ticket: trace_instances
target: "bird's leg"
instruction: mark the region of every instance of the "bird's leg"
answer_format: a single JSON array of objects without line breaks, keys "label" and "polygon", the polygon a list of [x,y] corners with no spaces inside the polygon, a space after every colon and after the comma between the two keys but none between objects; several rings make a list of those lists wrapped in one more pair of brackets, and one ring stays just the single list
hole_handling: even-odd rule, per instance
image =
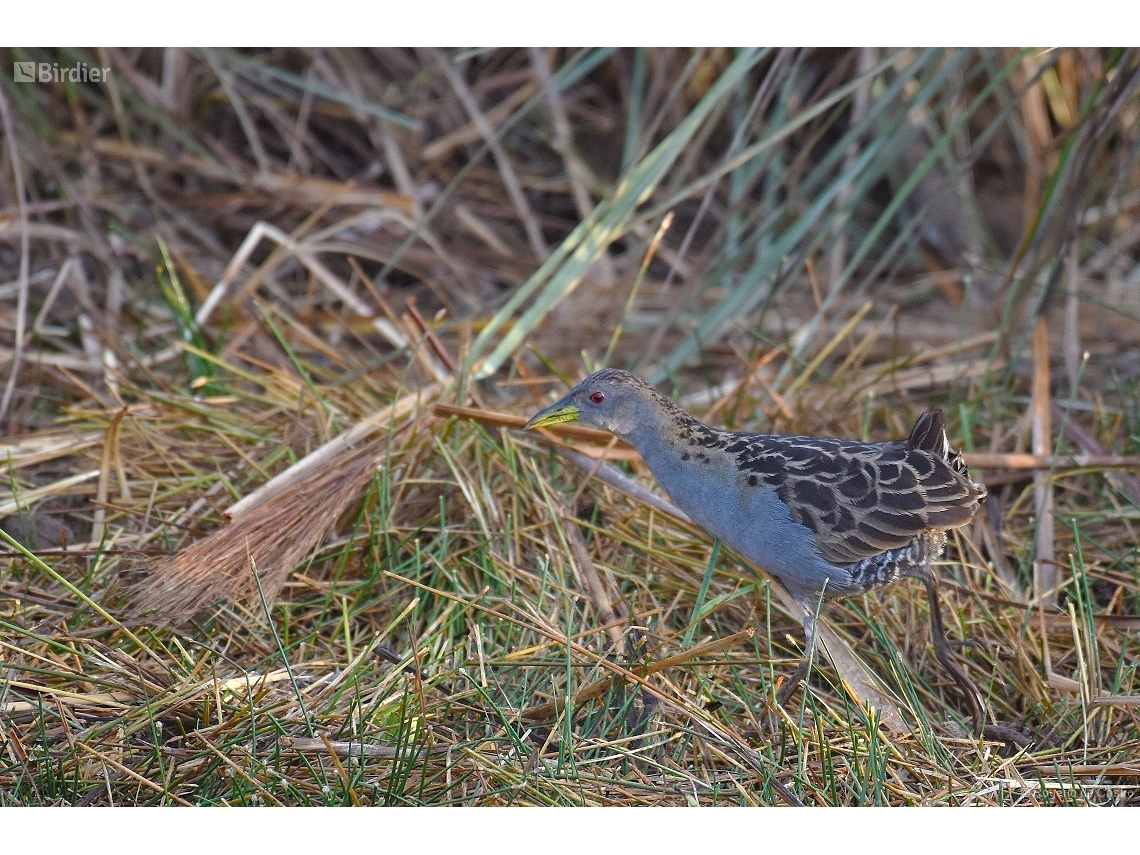
[{"label": "bird's leg", "polygon": [[[810,600],[800,597],[796,597],[802,611],[802,621],[805,634],[805,653],[792,676],[783,686],[777,696],[777,704],[782,707],[786,705],[800,684],[808,675],[809,670],[814,661],[816,649],[816,628],[818,613],[818,608],[812,608]],[[821,598],[817,605],[823,603]]]},{"label": "bird's leg", "polygon": [[1013,745],[1021,749],[1028,747],[1034,741],[1018,726],[1001,723],[987,723],[984,711],[984,702],[978,689],[958,664],[961,659],[951,646],[944,632],[938,598],[937,578],[931,568],[924,565],[911,573],[923,581],[931,607],[931,625],[935,654],[941,664],[950,674],[966,696],[971,708],[975,735]]},{"label": "bird's leg", "polygon": [[[652,695],[646,692],[640,687],[634,687],[632,700],[628,702],[628,710],[626,716],[627,734],[642,736],[648,723],[660,702]],[[626,636],[626,656],[628,669],[636,673],[645,673],[641,670],[648,662],[648,639],[641,629],[634,625]],[[636,739],[633,744],[640,745],[642,739]]]},{"label": "bird's leg", "polygon": [[930,606],[931,630],[935,654],[942,667],[949,673],[965,695],[970,706],[975,735],[982,736],[985,725],[984,703],[980,692],[958,663],[962,660],[951,646],[945,635],[939,603],[937,577],[929,566],[923,565],[913,573],[924,582]]}]

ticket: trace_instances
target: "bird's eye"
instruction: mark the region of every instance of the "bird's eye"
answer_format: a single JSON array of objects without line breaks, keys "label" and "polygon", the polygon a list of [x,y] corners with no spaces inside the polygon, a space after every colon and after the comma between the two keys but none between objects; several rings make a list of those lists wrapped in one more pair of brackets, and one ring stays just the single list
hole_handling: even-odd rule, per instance
[{"label": "bird's eye", "polygon": [[590,401],[596,404],[600,404],[604,402],[605,398],[605,394],[600,391],[594,391],[590,396]]}]

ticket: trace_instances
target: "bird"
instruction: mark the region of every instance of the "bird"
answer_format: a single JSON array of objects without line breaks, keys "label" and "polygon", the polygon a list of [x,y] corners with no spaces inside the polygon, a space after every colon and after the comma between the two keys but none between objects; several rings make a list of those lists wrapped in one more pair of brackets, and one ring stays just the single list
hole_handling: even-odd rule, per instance
[{"label": "bird", "polygon": [[980,736],[985,726],[982,697],[945,636],[938,601],[937,578],[930,564],[943,552],[948,531],[969,523],[986,497],[986,486],[971,479],[961,454],[950,447],[940,409],[922,413],[906,439],[874,443],[825,438],[734,432],[704,424],[638,377],[621,369],[603,369],[588,376],[559,401],[537,413],[524,426],[531,430],[573,421],[606,431],[633,446],[672,501],[696,523],[782,584],[798,603],[806,638],[805,657],[777,701],[785,703],[806,675],[814,657],[817,613],[824,601],[873,591],[905,577],[921,579],[929,597],[935,655],[968,699],[975,730]]}]

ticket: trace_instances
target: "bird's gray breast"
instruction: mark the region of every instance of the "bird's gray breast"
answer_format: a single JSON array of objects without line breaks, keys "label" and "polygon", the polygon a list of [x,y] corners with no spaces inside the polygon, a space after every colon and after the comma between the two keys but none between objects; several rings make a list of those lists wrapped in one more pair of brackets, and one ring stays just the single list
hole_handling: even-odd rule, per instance
[{"label": "bird's gray breast", "polygon": [[794,522],[787,507],[774,490],[763,484],[749,485],[747,475],[738,469],[734,455],[716,448],[687,451],[689,459],[663,457],[657,461],[646,459],[651,470],[676,504],[707,531],[735,549],[750,561],[792,588],[818,592],[827,583],[827,594],[838,594],[845,591],[850,581],[848,572],[823,560],[814,546],[814,533],[804,525]]}]

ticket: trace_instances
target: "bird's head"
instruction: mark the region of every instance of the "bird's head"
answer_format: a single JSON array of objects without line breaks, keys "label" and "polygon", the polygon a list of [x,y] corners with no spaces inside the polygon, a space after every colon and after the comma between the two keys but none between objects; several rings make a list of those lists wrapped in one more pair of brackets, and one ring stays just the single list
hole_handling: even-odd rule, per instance
[{"label": "bird's head", "polygon": [[639,424],[643,424],[648,417],[655,398],[660,397],[650,386],[628,372],[615,369],[604,369],[587,377],[558,402],[536,414],[526,425],[527,430],[569,422],[574,422],[607,431],[625,440],[636,432]]}]

